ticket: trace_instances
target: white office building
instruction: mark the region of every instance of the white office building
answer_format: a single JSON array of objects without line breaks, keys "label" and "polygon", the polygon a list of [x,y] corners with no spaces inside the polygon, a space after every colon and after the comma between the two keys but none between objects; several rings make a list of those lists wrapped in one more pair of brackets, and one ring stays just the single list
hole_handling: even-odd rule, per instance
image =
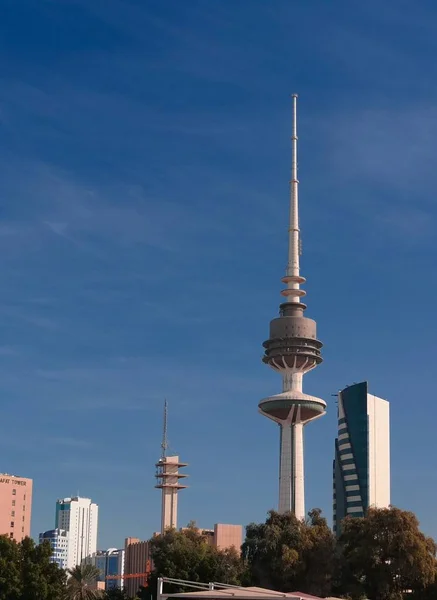
[{"label": "white office building", "polygon": [[369,393],[367,382],[362,382],[347,387],[338,394],[338,435],[335,443],[333,516],[334,520],[334,531],[339,535],[342,521],[346,516],[363,517],[369,507],[385,508],[390,506],[390,409],[389,402]]},{"label": "white office building", "polygon": [[80,564],[84,558],[91,555],[96,552],[97,548],[98,514],[98,505],[92,502],[90,498],[74,497],[57,500],[56,507],[56,521],[55,525],[56,529],[61,529],[68,532],[68,548],[67,553],[66,568],[72,568]]}]

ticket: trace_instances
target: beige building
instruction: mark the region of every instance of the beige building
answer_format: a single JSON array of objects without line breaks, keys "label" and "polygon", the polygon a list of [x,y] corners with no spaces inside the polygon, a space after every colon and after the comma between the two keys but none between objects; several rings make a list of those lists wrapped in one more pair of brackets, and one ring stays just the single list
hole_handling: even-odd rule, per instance
[{"label": "beige building", "polygon": [[150,570],[151,566],[150,551],[150,546],[148,541],[141,541],[137,538],[128,537],[125,541],[124,585],[124,589],[126,590],[128,597],[135,597],[140,587],[145,585],[147,578],[147,574]]},{"label": "beige building", "polygon": [[19,542],[26,536],[30,536],[32,497],[32,491],[33,483],[32,479],[19,477],[7,474],[0,474],[0,535],[5,535]]},{"label": "beige building", "polygon": [[243,540],[243,528],[241,525],[223,524],[214,524],[214,546],[221,550],[227,549],[234,547],[239,552],[241,551],[241,547]]},{"label": "beige building", "polygon": [[[145,585],[147,579],[147,575],[153,567],[153,562],[151,556],[149,541],[141,541],[137,538],[130,537],[125,540],[124,584],[124,588],[129,597],[134,597],[137,593],[140,587]],[[213,529],[209,530],[205,529],[199,529],[199,531],[210,544],[222,550],[234,547],[240,552],[243,534],[243,527],[240,525],[216,524]],[[155,533],[158,537],[161,533]],[[185,527],[179,530],[184,531]]]},{"label": "beige building", "polygon": [[[240,552],[241,546],[243,542],[243,525],[227,525],[224,523],[216,523],[213,529],[205,529],[199,528],[199,532],[210,545],[221,550],[226,550],[233,547]],[[188,527],[181,527],[179,531],[186,531]]]},{"label": "beige building", "polygon": [[[243,539],[243,528],[241,525],[223,524],[215,524],[213,529],[205,529],[199,528],[199,533],[213,546],[221,550],[225,550],[234,547],[239,553],[240,551]],[[184,531],[188,528],[181,528],[180,531]]]}]

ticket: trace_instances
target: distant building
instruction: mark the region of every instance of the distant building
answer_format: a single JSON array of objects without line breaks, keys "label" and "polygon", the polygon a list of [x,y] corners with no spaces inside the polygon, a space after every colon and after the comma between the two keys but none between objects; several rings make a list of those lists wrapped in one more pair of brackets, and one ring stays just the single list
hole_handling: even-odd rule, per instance
[{"label": "distant building", "polygon": [[[239,553],[241,548],[243,535],[243,528],[241,525],[221,524],[215,524],[213,529],[205,529],[199,528],[198,531],[211,545],[221,550],[227,549],[234,547]],[[181,528],[180,531],[185,531],[189,528]]]},{"label": "distant building", "polygon": [[389,402],[368,393],[368,382],[364,382],[348,386],[338,394],[338,436],[335,442],[333,510],[334,530],[339,535],[342,520],[347,516],[363,517],[368,508],[373,506],[382,508],[390,506],[390,417]]},{"label": "distant building", "polygon": [[67,568],[68,552],[68,531],[61,529],[54,529],[39,534],[39,543],[42,544],[46,539],[50,542],[52,549],[52,553],[51,562],[58,564],[60,568],[65,569]]},{"label": "distant building", "polygon": [[243,539],[243,528],[241,525],[223,524],[214,524],[214,546],[221,550],[227,549],[234,547],[239,552],[240,552]]},{"label": "distant building", "polygon": [[147,578],[146,573],[150,571],[151,565],[150,545],[148,541],[141,541],[137,538],[128,537],[125,541],[125,561],[124,565],[125,587],[128,597],[134,597],[141,586],[145,585]]},{"label": "distant building", "polygon": [[81,564],[83,559],[94,554],[97,550],[98,510],[98,505],[92,502],[90,498],[74,497],[57,500],[56,507],[56,513],[55,528],[64,530],[68,532],[67,568],[72,568]]},{"label": "distant building", "polygon": [[103,589],[108,590],[118,588],[122,589],[124,586],[124,565],[125,553],[124,549],[118,549],[112,548],[104,551],[98,551],[87,557],[82,562],[82,564],[89,564],[99,569],[100,575],[97,581],[105,584]]},{"label": "distant building", "polygon": [[32,491],[33,483],[32,479],[20,477],[8,474],[0,473],[0,535],[5,535],[18,542],[30,535],[32,500]]}]

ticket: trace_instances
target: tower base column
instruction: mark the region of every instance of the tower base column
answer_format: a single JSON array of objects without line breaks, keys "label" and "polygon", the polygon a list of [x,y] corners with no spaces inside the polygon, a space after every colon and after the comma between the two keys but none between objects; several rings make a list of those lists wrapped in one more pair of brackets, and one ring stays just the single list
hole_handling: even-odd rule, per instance
[{"label": "tower base column", "polygon": [[303,423],[290,424],[290,422],[282,422],[280,426],[280,463],[279,486],[279,501],[278,512],[283,513],[293,511],[298,519],[305,519],[304,474],[303,449]]}]

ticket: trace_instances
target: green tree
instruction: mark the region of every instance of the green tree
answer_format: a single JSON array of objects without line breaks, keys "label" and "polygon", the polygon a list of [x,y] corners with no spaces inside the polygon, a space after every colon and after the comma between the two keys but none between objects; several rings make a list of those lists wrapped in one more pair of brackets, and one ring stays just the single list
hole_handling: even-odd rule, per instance
[{"label": "green tree", "polygon": [[52,549],[49,542],[47,541],[40,545],[35,545],[34,541],[29,538],[25,538],[19,545],[22,589],[21,590],[20,600],[60,600],[65,589],[66,576],[65,571],[59,568],[57,564],[51,562]]},{"label": "green tree", "polygon": [[22,586],[21,581],[20,554],[20,550],[18,544],[3,534],[0,538],[0,600],[19,600]]},{"label": "green tree", "polygon": [[250,524],[246,531],[246,539],[242,548],[247,567],[245,583],[285,592],[298,591],[319,596],[330,595],[334,566],[335,539],[319,509],[314,509],[309,513],[306,521],[300,520],[291,512],[283,514],[273,511],[269,512],[266,522],[261,524]]},{"label": "green tree", "polygon": [[[169,530],[163,535],[156,536],[150,540],[154,569],[149,578],[149,586],[139,591],[139,598],[147,598],[156,593],[157,578],[162,576],[199,582],[219,581],[225,583],[240,585],[244,566],[238,550],[234,548],[224,550],[220,550],[211,545],[194,524],[190,523],[184,531]],[[169,592],[188,591],[184,588],[165,584]]]},{"label": "green tree", "polygon": [[104,597],[104,593],[100,590],[95,589],[95,584],[101,571],[92,565],[87,564],[83,566],[78,566],[68,570],[69,577],[67,581],[66,592],[66,596],[67,600],[93,600]]},{"label": "green tree", "polygon": [[125,591],[119,588],[112,588],[114,589],[107,590],[104,595],[102,600],[130,600]]},{"label": "green tree", "polygon": [[50,562],[51,548],[48,542],[37,547],[31,538],[25,538],[22,542],[18,543],[5,536],[0,536],[0,600],[61,600],[65,587],[66,573],[55,564]]},{"label": "green tree", "polygon": [[432,539],[425,536],[419,529],[419,522],[413,513],[392,507],[387,509],[370,508],[364,518],[345,518],[342,523],[342,533],[339,540],[340,560],[340,593],[346,593],[355,599],[365,595],[373,600],[401,600],[407,591],[412,591],[417,597],[421,597],[426,589],[435,580],[436,568],[436,544]]}]

